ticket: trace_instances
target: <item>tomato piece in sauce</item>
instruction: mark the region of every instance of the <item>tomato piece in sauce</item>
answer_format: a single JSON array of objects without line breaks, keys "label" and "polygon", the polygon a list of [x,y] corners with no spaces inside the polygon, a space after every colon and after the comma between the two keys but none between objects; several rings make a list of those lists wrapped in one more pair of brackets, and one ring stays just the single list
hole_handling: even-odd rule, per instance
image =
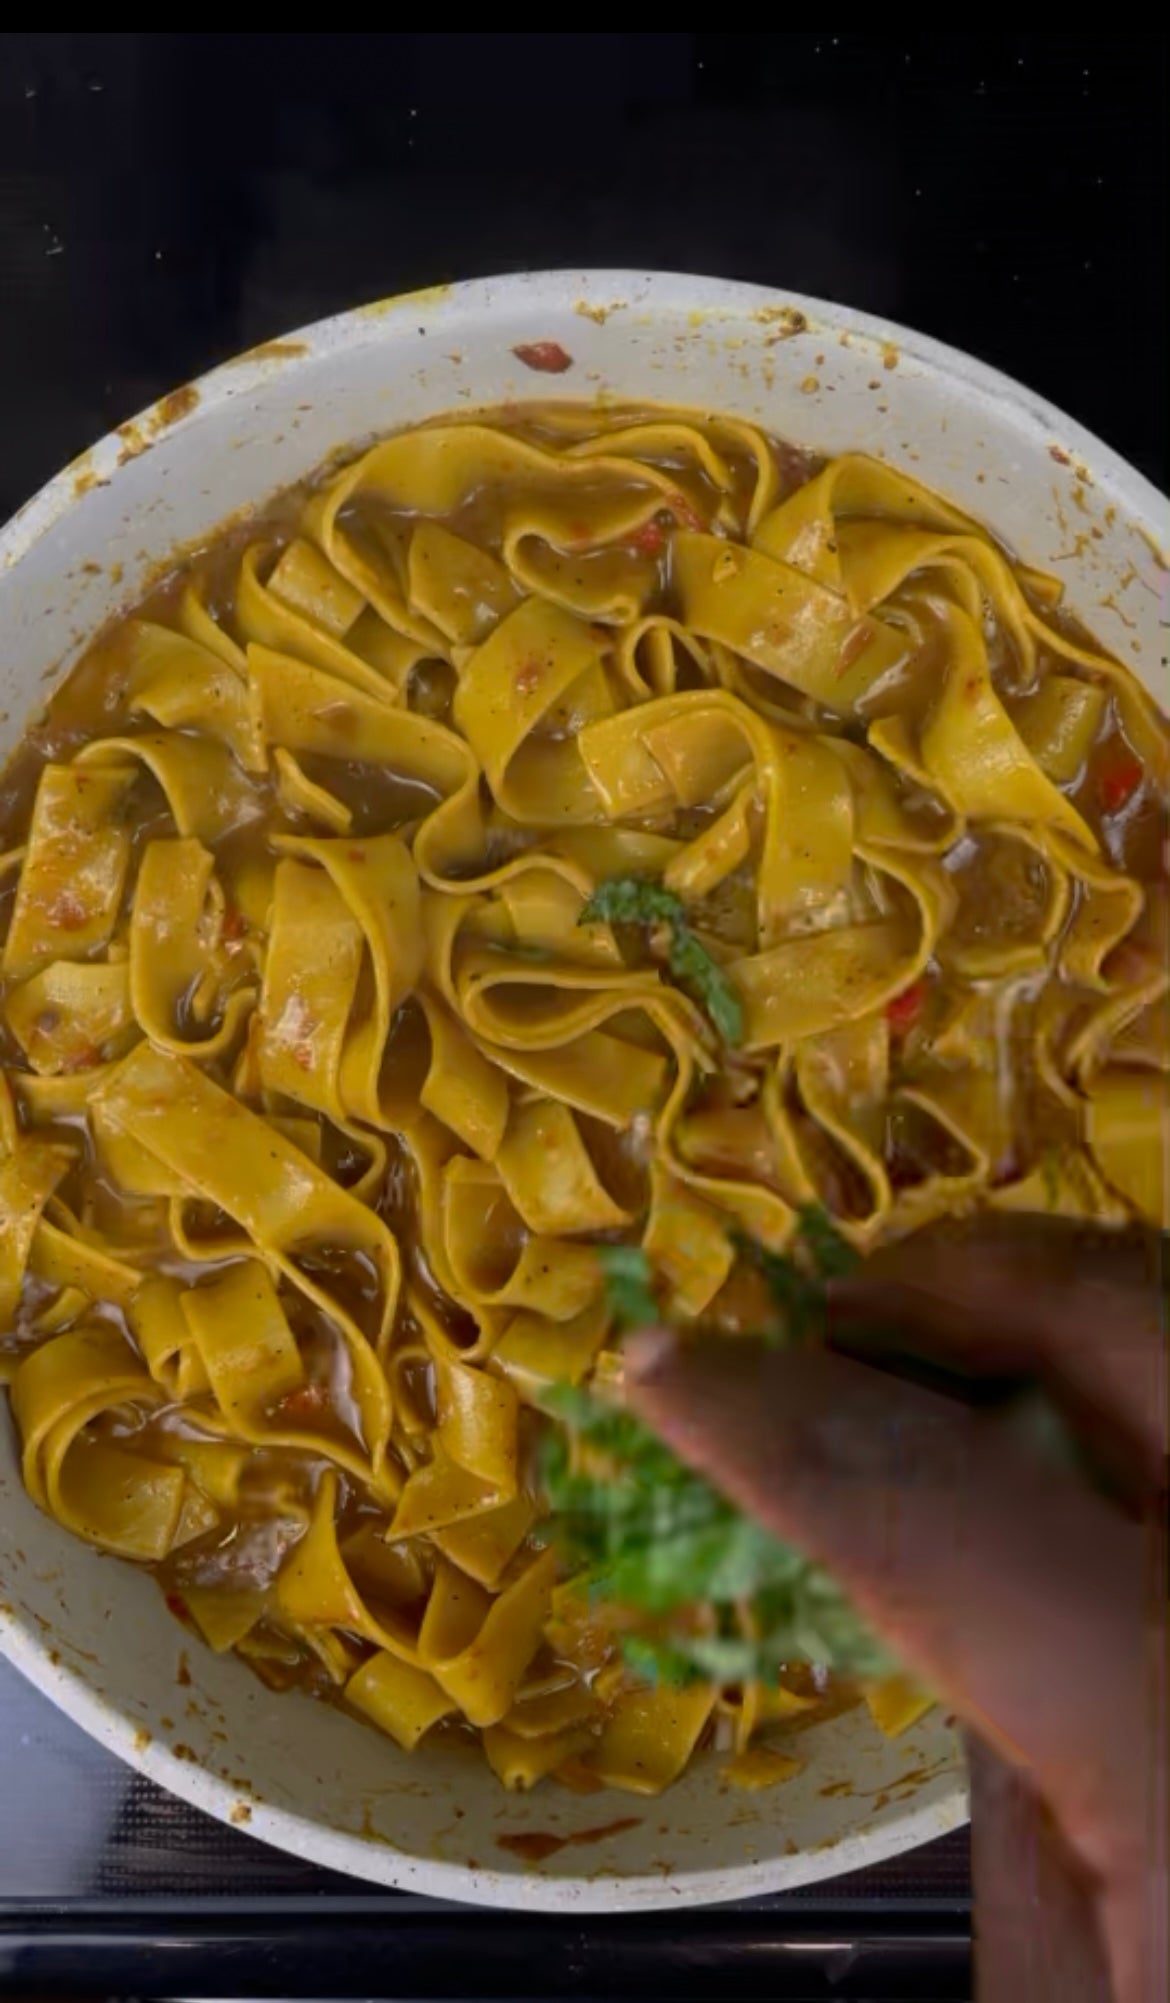
[{"label": "tomato piece in sauce", "polygon": [[327,1394],[324,1386],[315,1382],[308,1382],[284,1395],[279,1402],[278,1409],[281,1417],[293,1420],[311,1420],[319,1416],[327,1406]]},{"label": "tomato piece in sauce", "polygon": [[573,358],[558,342],[546,340],[513,346],[512,352],[523,365],[537,372],[561,374],[573,365]]},{"label": "tomato piece in sauce", "polygon": [[630,538],[633,547],[641,554],[649,556],[657,556],[662,552],[666,542],[666,531],[660,520],[656,516],[642,525]]},{"label": "tomato piece in sauce", "polygon": [[926,992],[924,981],[916,981],[887,1003],[886,1014],[891,1032],[897,1036],[904,1036],[917,1022],[921,1014]]},{"label": "tomato piece in sauce", "polygon": [[1114,754],[1103,767],[1098,778],[1098,795],[1102,810],[1108,815],[1115,815],[1126,806],[1141,786],[1144,776],[1143,767],[1135,755],[1119,745]]}]

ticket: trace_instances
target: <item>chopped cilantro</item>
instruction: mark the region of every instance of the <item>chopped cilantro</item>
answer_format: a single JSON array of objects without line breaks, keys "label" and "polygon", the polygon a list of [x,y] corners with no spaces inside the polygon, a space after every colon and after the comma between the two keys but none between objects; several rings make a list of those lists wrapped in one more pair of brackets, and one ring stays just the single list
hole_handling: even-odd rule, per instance
[{"label": "chopped cilantro", "polygon": [[660,1316],[652,1285],[652,1268],[646,1253],[640,1246],[618,1245],[604,1245],[594,1248],[605,1276],[607,1298],[615,1320],[623,1330],[654,1323]]},{"label": "chopped cilantro", "polygon": [[694,934],[681,899],[658,884],[638,878],[614,878],[600,885],[583,907],[578,924],[603,923],[638,926],[664,925],[669,931],[668,961],[672,977],[702,1005],[721,1038],[729,1045],[741,1043],[743,1032],[742,1004],[727,975]]},{"label": "chopped cilantro", "polygon": [[[546,1394],[545,1409],[559,1424],[546,1440],[543,1468],[546,1495],[556,1519],[554,1529],[572,1567],[585,1573],[600,1599],[622,1609],[623,1651],[631,1668],[650,1679],[774,1680],[783,1663],[810,1659],[843,1674],[871,1675],[891,1666],[889,1658],[828,1574],[743,1514],[621,1405],[588,1391],[558,1385]],[[748,1244],[771,1284],[787,1323],[821,1326],[825,1277],[844,1270],[852,1254],[822,1210],[802,1212],[795,1255],[788,1259]],[[660,1319],[646,1254],[639,1247],[599,1246],[613,1317],[622,1328]],[[694,1614],[701,1611],[711,1632],[695,1632]]]}]

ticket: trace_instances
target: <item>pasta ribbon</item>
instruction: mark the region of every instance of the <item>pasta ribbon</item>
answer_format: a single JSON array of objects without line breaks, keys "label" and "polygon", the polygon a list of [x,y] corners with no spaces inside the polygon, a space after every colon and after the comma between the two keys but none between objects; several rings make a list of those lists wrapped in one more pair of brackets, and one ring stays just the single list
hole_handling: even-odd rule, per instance
[{"label": "pasta ribbon", "polygon": [[[381,703],[394,703],[401,682],[422,653],[421,647],[403,646],[391,629],[385,628],[375,612],[366,612],[363,598],[311,543],[298,541],[285,551],[264,585],[258,573],[262,552],[257,547],[247,551],[241,563],[237,599],[237,618],[250,652],[253,645],[291,655]],[[343,643],[346,635],[363,642],[363,652]]]},{"label": "pasta ribbon", "polygon": [[493,556],[435,522],[420,521],[410,539],[408,593],[410,601],[452,644],[476,647],[516,603],[520,592],[508,569]]},{"label": "pasta ribbon", "polygon": [[195,727],[222,741],[246,771],[262,773],[266,765],[265,750],[248,707],[246,683],[239,667],[192,637],[150,620],[134,619],[125,628],[129,667],[129,707],[146,714],[167,731]]},{"label": "pasta ribbon", "polygon": [[918,978],[953,911],[954,897],[947,875],[926,860],[907,865],[895,851],[874,849],[866,855],[872,867],[885,873],[911,895],[895,914],[794,936],[762,953],[734,962],[730,973],[746,1009],[745,1048],[753,1049],[779,1045],[854,1021],[886,1003]]},{"label": "pasta ribbon", "polygon": [[[335,923],[340,923],[339,899],[366,951],[353,977],[356,984],[365,972],[373,991],[371,1000],[348,1020],[355,996],[351,990],[346,1006],[346,974],[342,973],[340,995],[321,994],[316,1009],[310,996],[297,1001],[295,942],[283,1006],[295,1018],[284,1039],[294,1038],[293,1061],[301,1067],[306,1039],[312,1052],[319,1023],[327,1038],[336,1034],[338,1018],[346,1038],[339,1054],[337,1078],[341,1102],[351,1115],[375,1125],[386,1125],[380,1102],[382,1066],[395,1010],[411,992],[421,970],[423,954],[417,870],[402,840],[392,835],[370,838],[360,843],[284,838],[279,845],[293,856],[318,864],[333,887]],[[350,962],[343,929],[334,934],[344,969]],[[278,1035],[267,1003],[265,1017],[270,1038]],[[316,954],[312,946],[299,964],[306,966]],[[303,871],[294,880],[305,886]],[[285,1083],[290,1096],[300,1096]]]},{"label": "pasta ribbon", "polygon": [[1081,816],[1038,766],[1018,734],[991,681],[984,643],[973,621],[956,608],[948,613],[952,652],[942,686],[920,729],[921,761],[940,794],[959,812],[974,818],[1034,820],[1052,824],[1092,850],[1096,845]]},{"label": "pasta ribbon", "polygon": [[495,1160],[498,1172],[514,1208],[531,1231],[551,1235],[620,1229],[634,1221],[605,1190],[584,1144],[572,1112],[561,1104],[532,1101],[516,1107]]},{"label": "pasta ribbon", "polygon": [[54,1337],[24,1360],[13,1379],[10,1396],[23,1443],[22,1471],[26,1486],[36,1503],[81,1538],[126,1557],[154,1562],[168,1554],[180,1530],[186,1484],[183,1470],[130,1453],[110,1440],[87,1437],[87,1429],[103,1412],[125,1404],[151,1405],[159,1394],[120,1336],[96,1324]]},{"label": "pasta ribbon", "polygon": [[447,1253],[458,1296],[483,1307],[527,1308],[559,1321],[571,1319],[600,1288],[600,1271],[590,1249],[561,1239],[528,1234],[510,1200],[497,1167],[456,1156],[444,1170],[444,1208]]},{"label": "pasta ribbon", "polygon": [[686,624],[836,713],[848,714],[858,701],[907,657],[904,636],[868,615],[859,615],[846,599],[815,581],[808,573],[755,549],[728,544],[720,538],[684,535],[675,539],[674,557]]},{"label": "pasta ribbon", "polygon": [[419,1636],[419,1658],[472,1724],[481,1728],[500,1723],[512,1706],[522,1677],[538,1647],[551,1609],[556,1556],[550,1547],[525,1564],[494,1598],[447,1562],[441,1560]]},{"label": "pasta ribbon", "polygon": [[18,1143],[0,1157],[0,1287],[0,1325],[9,1326],[18,1311],[30,1259],[45,1205],[64,1176],[68,1174],[75,1160],[71,1151],[61,1146],[31,1140]]},{"label": "pasta ribbon", "polygon": [[413,1751],[427,1730],[457,1709],[456,1702],[431,1675],[385,1651],[374,1654],[351,1676],[345,1687],[346,1701],[369,1718],[406,1750]]},{"label": "pasta ribbon", "polygon": [[454,718],[479,760],[499,805],[520,825],[555,825],[600,819],[600,807],[575,739],[585,725],[613,712],[613,702],[601,665],[602,649],[590,626],[570,613],[539,598],[529,598],[514,609],[475,652],[461,674],[454,702]]},{"label": "pasta ribbon", "polygon": [[602,1782],[642,1794],[655,1795],[671,1784],[684,1770],[711,1716],[715,1692],[705,1683],[682,1689],[663,1687],[625,1691],[616,1701],[595,1746],[588,1755],[585,1764]]},{"label": "pasta ribbon", "polygon": [[[213,1083],[186,1060],[141,1045],[102,1088],[97,1099],[111,1123],[192,1190],[237,1221],[264,1258],[336,1321],[349,1350],[368,1452],[376,1471],[384,1456],[391,1424],[387,1387],[374,1350],[388,1338],[399,1286],[399,1257],[393,1235],[379,1219],[337,1185],[276,1130]],[[369,1319],[370,1338],[364,1333],[332,1281],[329,1263],[349,1258],[355,1277],[353,1292]]]},{"label": "pasta ribbon", "polygon": [[5,1011],[7,1022],[33,1070],[47,1076],[88,1069],[122,1053],[138,1034],[136,1014],[132,1007],[129,970],[125,961],[109,963],[62,961],[51,963],[8,995]]},{"label": "pasta ribbon", "polygon": [[253,984],[235,984],[231,955],[224,942],[225,898],[214,872],[214,857],[194,838],[150,842],[139,865],[130,926],[129,995],[137,1024],[155,1046],[181,1056],[218,1058],[233,1046],[256,997]]},{"label": "pasta ribbon", "polygon": [[479,854],[482,843],[482,818],[478,794],[478,768],[466,744],[451,732],[408,711],[389,708],[331,675],[254,644],[247,651],[252,694],[265,740],[272,745],[340,761],[352,760],[359,752],[363,763],[384,766],[413,789],[417,801],[428,809],[414,843],[414,857],[423,879],[444,882]]},{"label": "pasta ribbon", "polygon": [[[581,752],[612,814],[684,810],[731,794],[726,811],[669,861],[664,875],[670,887],[690,896],[707,895],[752,856],[756,864],[759,935],[764,942],[774,938],[790,911],[830,902],[849,882],[854,841],[854,797],[849,775],[829,742],[810,740],[795,732],[774,730],[752,714],[738,698],[719,690],[673,696],[632,708],[581,733]],[[758,810],[763,824],[757,850],[751,816]]]},{"label": "pasta ribbon", "polygon": [[228,748],[214,737],[189,736],[179,730],[141,733],[135,736],[99,738],[81,748],[71,769],[78,785],[83,786],[106,779],[123,777],[129,764],[131,770],[122,788],[126,792],[134,777],[132,761],[137,761],[143,773],[158,784],[178,834],[213,843],[260,816],[260,804]]},{"label": "pasta ribbon", "polygon": [[1127,1071],[1119,1067],[1105,1069],[1091,1087],[1087,1125],[1088,1144],[1106,1179],[1137,1212],[1162,1231],[1170,1229],[1170,1180],[1167,1173],[1166,1129],[1170,1123],[1170,1094],[1141,1071]]},{"label": "pasta ribbon", "polygon": [[130,854],[129,829],[122,814],[135,774],[125,760],[94,772],[72,766],[46,765],[38,786],[26,852],[17,883],[16,898],[3,951],[3,973],[10,980],[26,979],[57,960],[84,960],[108,943],[116,922]]}]

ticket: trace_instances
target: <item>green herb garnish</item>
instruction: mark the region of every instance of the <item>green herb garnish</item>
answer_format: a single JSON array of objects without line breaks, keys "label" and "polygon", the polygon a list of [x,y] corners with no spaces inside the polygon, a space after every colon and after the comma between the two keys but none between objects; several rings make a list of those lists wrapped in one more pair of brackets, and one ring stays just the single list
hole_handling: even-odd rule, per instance
[{"label": "green herb garnish", "polygon": [[1046,1204],[1049,1211],[1054,1211],[1059,1208],[1062,1191],[1062,1179],[1061,1175],[1062,1163],[1061,1150],[1051,1143],[1044,1147],[1039,1160],[1039,1166],[1045,1193]]},{"label": "green herb garnish", "polygon": [[581,910],[578,924],[599,923],[638,926],[664,925],[669,931],[668,963],[672,977],[702,1005],[722,1039],[729,1045],[739,1044],[743,1034],[742,1005],[727,975],[694,934],[681,899],[660,885],[641,878],[614,878],[600,885]]},{"label": "green herb garnish", "polygon": [[860,1259],[854,1247],[839,1230],[823,1205],[809,1204],[798,1209],[798,1244],[803,1247],[814,1274],[823,1280],[849,1277],[859,1269]]},{"label": "green herb garnish", "polygon": [[[827,1573],[750,1519],[685,1464],[634,1415],[600,1395],[559,1385],[546,1394],[545,1409],[563,1426],[546,1441],[543,1482],[569,1564],[587,1577],[598,1597],[621,1609],[630,1624],[622,1643],[629,1667],[652,1679],[774,1680],[783,1663],[806,1659],[848,1675],[874,1675],[889,1669],[892,1661]],[[823,1211],[805,1212],[792,1258],[751,1249],[772,1285],[785,1325],[812,1326],[815,1297],[823,1301],[823,1279],[841,1271],[848,1250]],[[640,1247],[599,1247],[612,1312],[622,1328],[661,1318],[651,1288],[651,1267]],[[688,1615],[699,1609],[714,1610],[712,1631],[696,1632]]]},{"label": "green herb garnish", "polygon": [[778,1337],[790,1346],[825,1335],[827,1304],[825,1280],[847,1276],[858,1268],[858,1256],[821,1206],[808,1205],[798,1211],[798,1233],[793,1253],[774,1253],[744,1232],[732,1233],[736,1250],[763,1274],[780,1314]]},{"label": "green herb garnish", "polygon": [[614,1319],[622,1330],[651,1325],[659,1319],[659,1310],[652,1286],[652,1266],[641,1246],[621,1245],[601,1245],[594,1249],[605,1276],[607,1301]]}]

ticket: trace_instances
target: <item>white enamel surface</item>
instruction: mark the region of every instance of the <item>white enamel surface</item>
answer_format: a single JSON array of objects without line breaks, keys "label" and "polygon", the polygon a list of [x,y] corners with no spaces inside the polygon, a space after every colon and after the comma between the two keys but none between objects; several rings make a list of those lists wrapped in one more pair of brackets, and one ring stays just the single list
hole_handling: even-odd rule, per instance
[{"label": "white enamel surface", "polygon": [[[1167,503],[1134,470],[1042,400],[981,365],[924,338],[824,303],[700,278],[565,272],[490,280],[384,303],[324,323],[220,369],[98,444],[36,496],[0,536],[0,754],[5,754],[85,639],[172,555],[345,448],[447,409],[548,396],[674,402],[753,417],[778,434],[826,453],[857,446],[899,462],[990,523],[1024,558],[1064,578],[1068,603],[1165,700]],[[751,1795],[728,1788],[712,1755],[658,1802],[618,1794],[506,1796],[478,1758],[456,1751],[407,1757],[373,1732],[302,1696],[273,1697],[240,1665],[192,1644],[168,1615],[151,1580],[70,1540],[32,1507],[21,1486],[8,1415],[0,1416],[0,1650],[86,1730],[150,1777],[212,1813],[304,1857],[393,1886],[480,1903],[575,1910],[659,1906],[745,1896],[852,1870],[959,1824],[967,1813],[958,1747],[937,1713],[889,1743],[857,1712],[802,1736],[803,1774],[777,1790]],[[631,1817],[633,1827],[561,1849],[537,1869],[526,1868],[499,1839],[526,1832],[586,1836]],[[564,375],[535,375],[514,358],[514,345],[556,339],[574,359]],[[804,314],[808,327],[788,338],[783,308]]]}]

